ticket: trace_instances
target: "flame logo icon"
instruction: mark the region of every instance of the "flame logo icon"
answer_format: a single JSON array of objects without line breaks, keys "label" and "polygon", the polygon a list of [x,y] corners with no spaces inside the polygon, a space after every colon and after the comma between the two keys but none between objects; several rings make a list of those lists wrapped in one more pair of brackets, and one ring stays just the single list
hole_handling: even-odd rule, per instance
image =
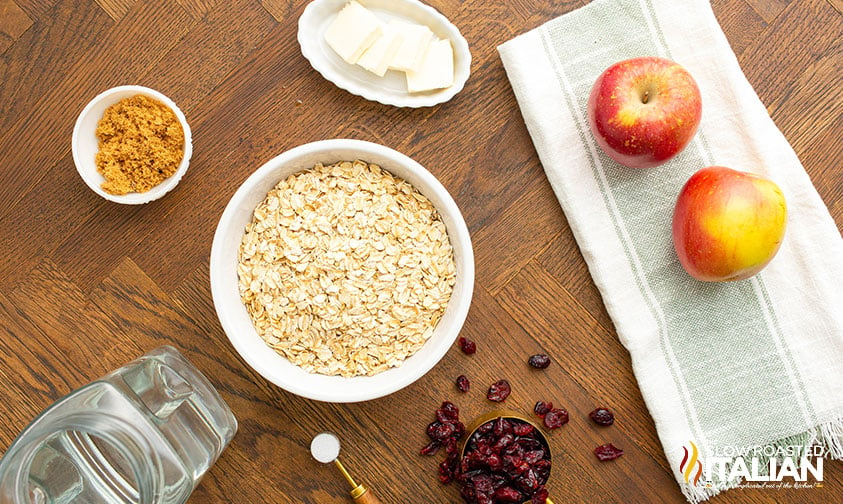
[{"label": "flame logo icon", "polygon": [[[685,482],[696,485],[700,478],[703,470],[701,462],[698,460],[699,452],[697,446],[692,441],[688,441],[692,450],[689,451],[688,447],[683,446],[684,454],[683,458],[680,464],[680,470],[683,474]],[[695,468],[696,472],[694,473]]]}]

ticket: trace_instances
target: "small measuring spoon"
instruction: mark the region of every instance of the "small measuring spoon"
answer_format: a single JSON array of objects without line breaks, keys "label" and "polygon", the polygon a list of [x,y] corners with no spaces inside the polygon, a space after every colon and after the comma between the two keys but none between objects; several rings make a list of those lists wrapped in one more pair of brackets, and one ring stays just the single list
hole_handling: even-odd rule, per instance
[{"label": "small measuring spoon", "polygon": [[343,475],[353,489],[350,492],[353,501],[358,504],[381,504],[380,502],[368,488],[362,484],[357,484],[339,460],[340,442],[337,436],[331,432],[323,432],[316,435],[312,440],[310,448],[313,458],[319,462],[325,464],[333,462]]}]

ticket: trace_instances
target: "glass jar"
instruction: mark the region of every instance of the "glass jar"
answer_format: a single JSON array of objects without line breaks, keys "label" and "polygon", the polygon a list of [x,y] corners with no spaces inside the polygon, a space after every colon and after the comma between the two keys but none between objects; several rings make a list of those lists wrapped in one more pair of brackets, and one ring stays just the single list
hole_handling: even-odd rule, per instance
[{"label": "glass jar", "polygon": [[204,474],[218,458],[237,430],[237,422],[227,405],[206,378],[173,347],[163,346],[62,398],[42,413],[20,434],[0,461],[0,504],[63,504],[67,503],[90,504],[173,504],[185,502]]}]

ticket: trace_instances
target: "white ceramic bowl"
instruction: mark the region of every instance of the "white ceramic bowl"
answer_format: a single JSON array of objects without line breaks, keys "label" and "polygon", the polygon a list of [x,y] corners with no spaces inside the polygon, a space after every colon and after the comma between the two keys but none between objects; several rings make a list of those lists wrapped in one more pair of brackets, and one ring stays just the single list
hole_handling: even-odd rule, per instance
[{"label": "white ceramic bowl", "polygon": [[[264,377],[281,388],[304,397],[329,402],[357,402],[382,397],[403,388],[421,377],[435,365],[451,347],[463,324],[472,298],[474,275],[473,252],[467,227],[455,202],[437,179],[417,162],[396,151],[381,145],[358,140],[334,139],[306,144],[292,149],[270,160],[249,177],[234,194],[223,213],[214,236],[210,260],[210,280],[214,304],[221,324],[232,344],[245,361]],[[357,159],[376,164],[409,182],[433,203],[444,222],[454,251],[456,266],[456,283],[447,307],[432,336],[419,351],[407,359],[399,366],[375,375],[348,378],[308,373],[274,351],[257,333],[239,294],[237,273],[238,251],[245,228],[257,206],[278,182],[299,171],[311,168],[317,163],[330,164],[339,161]]]},{"label": "white ceramic bowl", "polygon": [[[175,187],[187,170],[192,153],[191,131],[184,115],[174,102],[160,92],[143,86],[129,85],[109,89],[96,96],[81,112],[74,127],[72,139],[72,152],[77,171],[88,186],[95,192],[109,201],[126,204],[143,204],[160,198]],[[182,125],[185,141],[183,158],[175,173],[148,191],[141,193],[130,193],[123,195],[115,195],[102,190],[101,185],[105,179],[96,169],[95,156],[99,149],[95,132],[99,121],[108,107],[122,100],[139,94],[148,96],[161,102],[172,110]]]},{"label": "white ceramic bowl", "polygon": [[297,37],[303,55],[322,76],[339,87],[368,100],[400,107],[424,107],[446,102],[462,90],[470,74],[471,55],[468,44],[457,27],[435,9],[417,0],[366,0],[361,2],[385,23],[393,19],[428,26],[437,38],[450,40],[454,51],[454,83],[447,88],[421,93],[408,93],[405,73],[389,70],[382,78],[357,65],[347,64],[325,41],[324,33],[348,0],[313,0],[307,7],[299,19]]}]

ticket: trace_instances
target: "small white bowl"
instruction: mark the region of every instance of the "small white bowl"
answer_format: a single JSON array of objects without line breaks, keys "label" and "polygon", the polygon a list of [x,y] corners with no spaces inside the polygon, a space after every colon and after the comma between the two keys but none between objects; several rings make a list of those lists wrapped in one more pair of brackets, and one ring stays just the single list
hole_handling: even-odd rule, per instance
[{"label": "small white bowl", "polygon": [[[124,204],[143,204],[160,198],[175,187],[187,170],[192,153],[191,131],[184,115],[174,102],[160,92],[143,86],[127,85],[109,89],[101,93],[91,100],[79,115],[73,131],[72,142],[73,159],[78,172],[87,185],[95,192],[107,200]],[[114,195],[103,190],[100,185],[106,180],[96,169],[95,156],[99,149],[96,133],[96,128],[106,109],[119,101],[137,95],[144,95],[162,102],[174,112],[183,127],[185,140],[183,158],[175,173],[148,191],[141,193],[130,193],[123,195]]]},{"label": "small white bowl", "polygon": [[[285,152],[267,162],[247,179],[234,194],[223,213],[215,233],[210,258],[210,281],[214,304],[222,326],[235,349],[251,367],[269,381],[286,390],[304,397],[329,402],[356,402],[374,399],[395,392],[412,383],[432,368],[452,346],[464,322],[472,297],[474,277],[473,251],[468,230],[458,207],[447,191],[435,177],[418,163],[399,152],[378,144],[357,140],[335,139],[305,144]],[[358,159],[379,165],[393,174],[408,181],[432,202],[444,222],[454,253],[456,272],[456,282],[449,302],[431,337],[420,350],[396,367],[372,376],[342,377],[309,373],[289,361],[267,345],[255,329],[240,296],[237,277],[238,252],[245,228],[257,206],[278,182],[299,171],[312,168],[317,163],[332,164],[338,161]]]},{"label": "small white bowl", "polygon": [[435,9],[416,0],[361,0],[362,4],[385,22],[392,19],[425,25],[440,39],[450,39],[454,52],[454,82],[450,87],[423,93],[408,93],[405,73],[389,70],[382,78],[355,64],[348,64],[326,43],[324,35],[328,27],[341,9],[350,0],[315,0],[308,5],[299,19],[297,36],[303,55],[322,76],[344,90],[368,100],[399,107],[424,107],[446,102],[462,90],[470,74],[471,55],[468,44],[457,27]]}]

